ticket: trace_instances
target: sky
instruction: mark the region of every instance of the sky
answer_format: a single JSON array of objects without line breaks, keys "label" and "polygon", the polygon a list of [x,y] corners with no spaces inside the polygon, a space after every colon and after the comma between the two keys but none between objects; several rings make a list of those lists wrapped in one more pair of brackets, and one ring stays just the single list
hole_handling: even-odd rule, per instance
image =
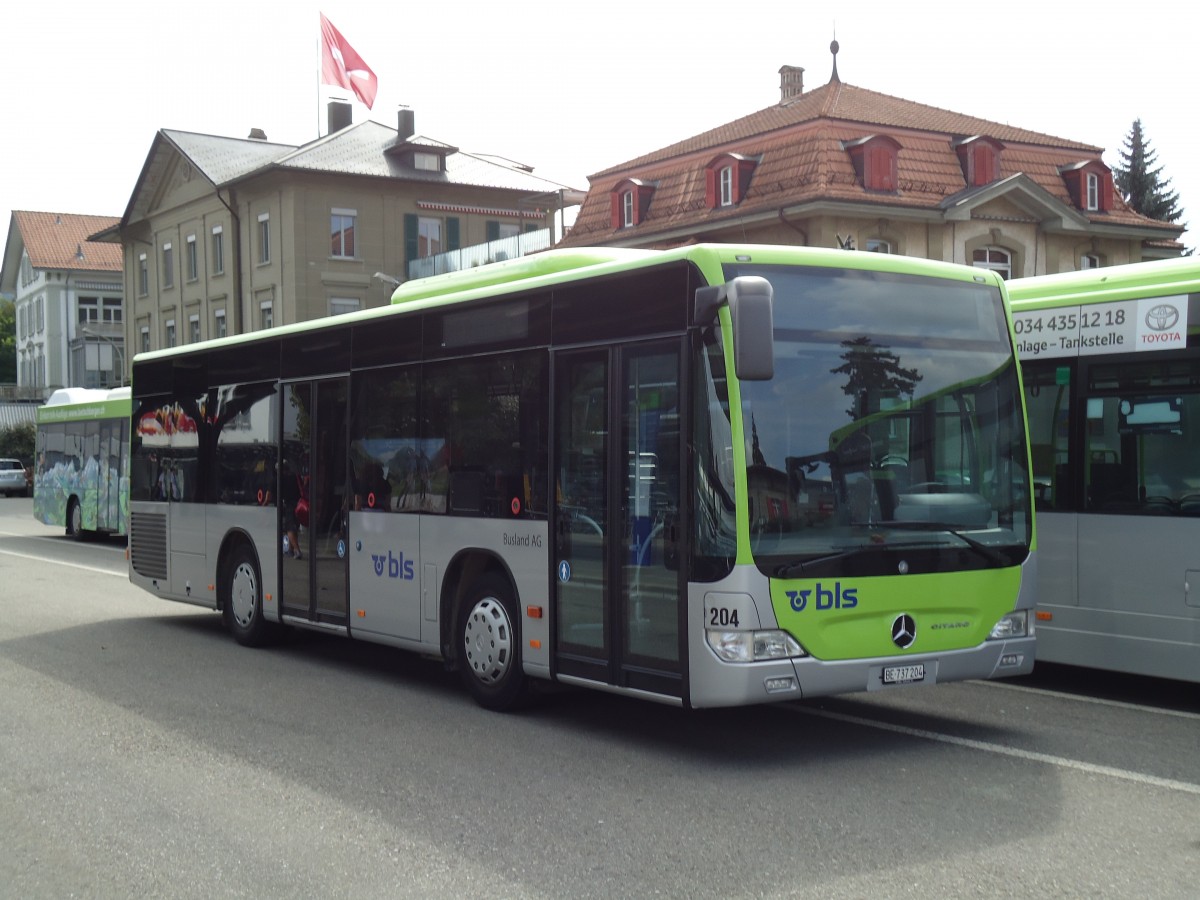
[{"label": "sky", "polygon": [[1189,248],[1200,241],[1200,122],[1187,98],[1198,77],[1196,31],[1188,4],[1171,0],[1142,7],[1008,0],[991,8],[969,3],[798,0],[731,4],[611,0],[524,0],[511,4],[462,0],[444,3],[244,0],[165,5],[143,0],[41,0],[0,6],[0,25],[10,86],[1,103],[0,213],[7,224],[12,209],[122,216],[158,129],[170,129],[243,138],[259,127],[271,141],[299,145],[319,137],[329,89],[318,86],[319,13],[323,12],[377,75],[380,88],[372,110],[354,103],[354,122],[372,119],[394,127],[402,105],[414,110],[416,132],[470,152],[495,154],[533,166],[536,175],[586,191],[589,175],[777,103],[781,65],[804,66],[806,90],[828,82],[832,66],[830,40],[838,40],[837,68],[842,82],[917,102],[1098,146],[1107,165],[1115,167],[1137,118],[1193,230],[1182,237]]}]

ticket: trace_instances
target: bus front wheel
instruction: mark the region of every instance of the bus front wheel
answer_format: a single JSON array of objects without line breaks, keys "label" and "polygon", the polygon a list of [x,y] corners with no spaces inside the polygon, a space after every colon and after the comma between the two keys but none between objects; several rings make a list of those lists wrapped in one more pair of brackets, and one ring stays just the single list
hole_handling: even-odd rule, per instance
[{"label": "bus front wheel", "polygon": [[237,642],[245,646],[257,647],[267,643],[271,635],[271,625],[263,618],[261,574],[254,553],[244,544],[240,544],[232,552],[224,571],[222,582],[222,595],[223,613],[227,627]]},{"label": "bus front wheel", "polygon": [[485,708],[496,710],[512,709],[519,704],[525,692],[525,679],[521,662],[519,624],[516,601],[506,580],[497,576],[486,576],[475,583],[467,595],[459,616],[458,667],[466,687],[476,701]]}]

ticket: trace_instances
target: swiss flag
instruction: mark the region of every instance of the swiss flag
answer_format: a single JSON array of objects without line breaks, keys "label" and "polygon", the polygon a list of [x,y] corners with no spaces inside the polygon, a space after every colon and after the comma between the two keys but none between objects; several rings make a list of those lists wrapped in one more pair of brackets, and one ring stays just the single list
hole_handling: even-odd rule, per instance
[{"label": "swiss flag", "polygon": [[320,17],[321,31],[321,82],[338,86],[351,90],[370,110],[377,92],[377,77],[341,34],[322,13]]}]

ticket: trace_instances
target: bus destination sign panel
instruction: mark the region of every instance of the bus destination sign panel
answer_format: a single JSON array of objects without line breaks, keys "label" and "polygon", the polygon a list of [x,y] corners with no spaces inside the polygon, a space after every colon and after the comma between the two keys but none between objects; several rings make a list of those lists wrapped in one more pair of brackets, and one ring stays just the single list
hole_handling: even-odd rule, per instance
[{"label": "bus destination sign panel", "polygon": [[1018,356],[1024,360],[1177,349],[1186,348],[1188,299],[1186,295],[1180,295],[1068,307],[1013,311],[1013,322]]}]

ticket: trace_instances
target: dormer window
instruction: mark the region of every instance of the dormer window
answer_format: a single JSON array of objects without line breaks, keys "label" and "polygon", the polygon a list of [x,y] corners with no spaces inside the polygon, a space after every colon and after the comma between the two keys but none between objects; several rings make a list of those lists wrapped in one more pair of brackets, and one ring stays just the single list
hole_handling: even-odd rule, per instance
[{"label": "dormer window", "polygon": [[386,156],[398,160],[400,164],[420,172],[435,173],[447,172],[447,160],[449,156],[458,152],[457,147],[420,140],[416,142],[404,138],[385,148],[384,152]]},{"label": "dormer window", "polygon": [[655,187],[638,179],[626,179],[614,187],[611,194],[611,208],[612,226],[614,230],[633,227],[645,221]]},{"label": "dormer window", "polygon": [[997,140],[984,136],[973,136],[954,143],[954,148],[958,156],[966,184],[968,188],[984,186],[1000,179],[1000,155],[1005,146]]},{"label": "dormer window", "polygon": [[724,153],[710,161],[706,169],[706,204],[709,209],[713,209],[736,206],[745,198],[757,160],[740,154]]},{"label": "dormer window", "polygon": [[438,172],[442,171],[443,157],[439,154],[419,151],[413,153],[413,165],[415,169],[422,171],[427,171]]},{"label": "dormer window", "polygon": [[859,182],[865,189],[871,191],[894,192],[898,191],[897,166],[898,151],[901,145],[894,139],[885,135],[872,135],[853,141],[843,142],[843,147],[850,156]]},{"label": "dormer window", "polygon": [[1088,212],[1106,212],[1112,209],[1114,191],[1111,170],[1100,160],[1088,160],[1059,169],[1073,202],[1078,209]]}]

